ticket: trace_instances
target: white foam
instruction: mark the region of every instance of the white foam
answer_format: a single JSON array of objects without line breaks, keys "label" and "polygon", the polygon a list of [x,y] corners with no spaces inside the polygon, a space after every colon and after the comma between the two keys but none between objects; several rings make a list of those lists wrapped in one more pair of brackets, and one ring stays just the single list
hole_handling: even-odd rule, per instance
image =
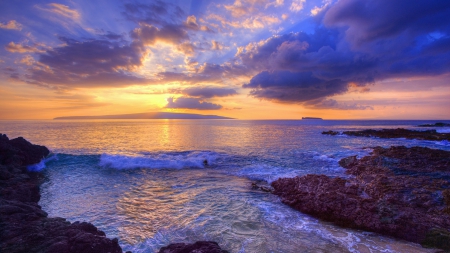
[{"label": "white foam", "polygon": [[441,140],[443,141],[435,142],[437,145],[447,146],[450,146],[450,142],[446,140]]},{"label": "white foam", "polygon": [[241,169],[234,174],[238,176],[242,176],[254,180],[261,180],[265,181],[269,184],[276,180],[280,178],[287,177],[291,178],[297,176],[298,174],[288,168],[283,168],[271,166],[263,164],[256,164],[254,165],[246,166]]},{"label": "white foam", "polygon": [[56,160],[58,159],[56,155],[53,155],[51,156],[41,160],[40,162],[32,165],[27,166],[28,171],[31,171],[36,172],[41,171],[46,168],[46,163],[52,160]]},{"label": "white foam", "polygon": [[441,133],[450,133],[450,128],[443,128],[439,129],[436,129],[436,132]]},{"label": "white foam", "polygon": [[195,151],[181,154],[149,154],[145,156],[130,156],[118,155],[102,154],[100,158],[100,166],[110,167],[117,169],[132,169],[139,168],[162,169],[172,169],[195,168],[205,168],[205,166],[212,165],[218,157],[218,153],[203,151],[204,152]]},{"label": "white foam", "polygon": [[313,159],[326,161],[333,162],[337,162],[338,160],[338,159],[330,157],[326,155],[315,155],[317,156],[313,156]]}]

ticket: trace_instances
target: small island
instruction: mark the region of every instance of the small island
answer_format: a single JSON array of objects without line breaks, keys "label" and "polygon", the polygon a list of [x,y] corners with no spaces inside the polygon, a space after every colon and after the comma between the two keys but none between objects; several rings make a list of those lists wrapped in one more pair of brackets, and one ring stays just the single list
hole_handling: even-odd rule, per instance
[{"label": "small island", "polygon": [[324,120],[322,118],[314,117],[302,117],[302,120]]}]

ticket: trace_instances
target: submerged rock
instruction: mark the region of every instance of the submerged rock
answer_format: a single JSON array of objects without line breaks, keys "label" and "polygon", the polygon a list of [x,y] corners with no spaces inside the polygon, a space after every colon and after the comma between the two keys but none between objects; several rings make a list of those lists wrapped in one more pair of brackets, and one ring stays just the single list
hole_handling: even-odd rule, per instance
[{"label": "submerged rock", "polygon": [[[419,131],[413,130],[409,130],[401,128],[395,129],[388,129],[376,130],[370,129],[359,131],[344,131],[342,134],[350,136],[367,137],[390,138],[401,138],[422,140],[441,141],[445,140],[450,142],[450,133],[439,133],[434,130]],[[325,131],[321,134],[332,135],[336,135],[338,132],[329,131]]]},{"label": "submerged rock", "polygon": [[288,178],[281,178],[273,182],[274,194],[279,195],[283,203],[287,204],[298,210],[342,226],[362,229],[372,231],[422,244],[426,246],[450,250],[450,152],[419,147],[408,148],[402,146],[398,147],[384,148],[378,147],[374,148],[372,155],[364,157],[358,160],[355,156],[340,160],[340,165],[346,168],[346,173],[352,176],[348,178],[333,178],[323,175],[307,175],[302,177]]},{"label": "submerged rock", "polygon": [[159,250],[159,253],[229,253],[228,251],[224,250],[223,250],[219,247],[218,243],[211,241],[198,241],[192,244],[178,243],[171,244],[167,246],[163,247]]},{"label": "submerged rock", "polygon": [[21,252],[27,253],[32,252],[60,253],[71,252],[99,253],[103,252],[118,253],[122,252],[117,239],[107,239],[105,233],[97,229],[94,225],[84,222],[77,222],[71,223],[62,218],[49,218],[46,212],[42,210],[38,203],[40,196],[38,183],[40,174],[29,172],[25,166],[37,163],[49,154],[49,150],[45,146],[33,145],[21,137],[10,140],[6,135],[0,134],[0,252],[16,253]]}]

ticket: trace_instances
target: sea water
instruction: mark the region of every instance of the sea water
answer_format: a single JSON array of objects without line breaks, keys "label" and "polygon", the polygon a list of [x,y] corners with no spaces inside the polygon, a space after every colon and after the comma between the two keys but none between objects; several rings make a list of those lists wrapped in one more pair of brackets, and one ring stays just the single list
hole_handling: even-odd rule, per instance
[{"label": "sea water", "polygon": [[[41,199],[39,203],[51,217],[63,217],[71,221],[89,221],[105,232],[109,238],[117,237],[123,249],[135,252],[157,252],[160,247],[177,242],[194,242],[200,240],[212,240],[218,242],[222,248],[234,253],[242,252],[434,252],[419,245],[363,231],[342,228],[301,213],[281,203],[278,196],[252,189],[250,184],[254,181],[271,182],[281,177],[291,177],[312,174],[346,177],[345,170],[337,164],[340,159],[351,155],[366,156],[374,146],[388,147],[393,145],[420,146],[446,150],[450,150],[450,144],[445,142],[322,135],[322,131],[337,131],[390,128],[403,128],[424,130],[432,128],[417,128],[419,124],[432,123],[436,121],[334,121],[322,120],[273,121],[215,120],[98,120],[70,121],[44,120],[40,121],[0,121],[0,132],[11,138],[22,136],[33,143],[47,146],[52,151],[53,155],[30,169],[41,170],[45,178],[41,188]],[[439,128],[439,132],[449,132],[450,128]]]}]

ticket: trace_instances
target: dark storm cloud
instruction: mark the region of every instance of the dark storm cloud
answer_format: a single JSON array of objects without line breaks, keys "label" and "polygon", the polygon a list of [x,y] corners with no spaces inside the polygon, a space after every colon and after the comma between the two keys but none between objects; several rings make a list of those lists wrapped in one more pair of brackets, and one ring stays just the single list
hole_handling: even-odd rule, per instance
[{"label": "dark storm cloud", "polygon": [[188,88],[181,90],[177,91],[180,93],[191,97],[205,98],[222,97],[223,97],[235,95],[238,93],[233,89],[228,88],[210,87],[190,87],[192,88]]},{"label": "dark storm cloud", "polygon": [[245,88],[252,88],[251,95],[255,97],[282,102],[303,102],[337,94],[347,91],[347,84],[339,79],[329,80],[325,80],[314,77],[311,72],[272,71],[274,72],[263,71],[252,78],[249,83],[242,86]]},{"label": "dark storm cloud", "polygon": [[[347,92],[349,85],[363,86],[385,79],[424,76],[434,76],[450,72],[450,1],[393,1],[341,0],[328,8],[317,28],[312,34],[301,32],[272,37],[262,42],[249,45],[236,56],[245,66],[259,72],[243,87],[252,89],[250,94],[258,98],[284,102],[292,102],[303,103]],[[332,107],[332,100],[321,100],[328,102],[323,105]]]},{"label": "dark storm cloud", "polygon": [[167,108],[187,109],[208,110],[218,110],[222,108],[222,106],[218,104],[211,103],[209,102],[199,100],[201,99],[184,97],[180,97],[175,100],[173,99],[175,98],[167,98],[168,104],[164,107]]},{"label": "dark storm cloud", "polygon": [[347,26],[346,34],[351,41],[357,43],[363,43],[376,40],[390,38],[395,39],[399,34],[408,33],[414,36],[420,36],[432,32],[443,32],[448,34],[450,26],[450,2],[439,0],[419,0],[415,1],[403,0],[398,0],[394,1],[388,0],[343,0],[338,2],[329,9],[325,15],[324,20],[325,24],[331,26],[335,25],[342,26]]},{"label": "dark storm cloud", "polygon": [[142,48],[137,45],[133,44],[122,46],[106,40],[95,40],[81,41],[65,38],[60,38],[66,45],[57,47],[47,51],[39,55],[39,62],[26,76],[29,82],[42,84],[61,85],[65,85],[74,87],[101,86],[125,86],[133,84],[142,83],[147,80],[129,74],[133,69],[142,65],[141,57],[143,53]]}]

